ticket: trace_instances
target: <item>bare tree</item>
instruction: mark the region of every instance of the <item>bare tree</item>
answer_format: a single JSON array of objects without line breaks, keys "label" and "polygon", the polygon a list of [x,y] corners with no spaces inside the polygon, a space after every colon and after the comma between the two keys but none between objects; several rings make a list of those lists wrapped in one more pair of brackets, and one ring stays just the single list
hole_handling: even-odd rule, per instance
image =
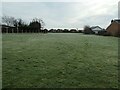
[{"label": "bare tree", "polygon": [[[18,33],[31,32],[36,32],[36,33],[40,32],[44,31],[42,32],[47,32],[46,28],[45,30],[44,28],[45,24],[42,19],[36,18],[33,19],[29,24],[29,25],[24,22],[21,18],[17,18],[17,19],[13,17],[9,16],[3,16],[2,19],[2,24],[6,24],[7,26],[11,26],[11,27],[15,29],[13,30],[12,28],[12,32]],[[11,33],[11,30],[10,31]]]},{"label": "bare tree", "polygon": [[33,22],[37,22],[41,24],[41,29],[43,30],[45,25],[44,21],[42,19],[38,18],[35,18],[31,21]]},{"label": "bare tree", "polygon": [[45,25],[44,21],[41,19],[40,18],[41,25],[41,29],[44,29]]},{"label": "bare tree", "polygon": [[35,18],[31,21],[33,22],[30,22],[29,27],[33,30],[31,31],[37,33],[40,32],[44,32],[44,28],[45,24],[42,19],[36,18]]},{"label": "bare tree", "polygon": [[9,26],[14,26],[14,24],[15,18],[13,17],[7,16],[3,16],[2,19],[2,23],[4,23]]}]

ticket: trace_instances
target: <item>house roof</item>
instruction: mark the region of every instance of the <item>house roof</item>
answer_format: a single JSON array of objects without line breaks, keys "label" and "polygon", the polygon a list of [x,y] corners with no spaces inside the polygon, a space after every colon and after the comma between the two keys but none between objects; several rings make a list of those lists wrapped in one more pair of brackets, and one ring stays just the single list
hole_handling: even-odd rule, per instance
[{"label": "house roof", "polygon": [[116,22],[120,24],[120,19],[116,19],[112,21]]},{"label": "house roof", "polygon": [[99,28],[102,29],[100,26],[92,26],[91,29]]},{"label": "house roof", "polygon": [[14,28],[16,26],[12,26],[4,25],[0,25],[2,27]]}]

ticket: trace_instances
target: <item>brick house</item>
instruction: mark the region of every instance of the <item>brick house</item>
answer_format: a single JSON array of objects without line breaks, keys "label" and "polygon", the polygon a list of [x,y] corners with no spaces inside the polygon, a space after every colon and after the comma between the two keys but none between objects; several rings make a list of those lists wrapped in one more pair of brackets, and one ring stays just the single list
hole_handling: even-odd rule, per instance
[{"label": "brick house", "polygon": [[111,24],[106,28],[107,34],[111,35],[112,36],[120,36],[120,19],[115,19],[117,20],[111,20]]}]

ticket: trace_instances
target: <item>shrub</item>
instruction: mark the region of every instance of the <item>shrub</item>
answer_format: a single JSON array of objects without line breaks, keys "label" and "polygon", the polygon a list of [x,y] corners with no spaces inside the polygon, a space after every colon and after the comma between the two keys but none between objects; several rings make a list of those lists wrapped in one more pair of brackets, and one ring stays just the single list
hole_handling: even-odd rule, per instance
[{"label": "shrub", "polygon": [[102,30],[100,31],[98,31],[98,35],[108,35],[107,32],[108,31]]},{"label": "shrub", "polygon": [[93,32],[91,28],[89,27],[91,26],[86,25],[85,27],[84,25],[84,29],[83,33],[86,34],[95,34],[95,32]]}]

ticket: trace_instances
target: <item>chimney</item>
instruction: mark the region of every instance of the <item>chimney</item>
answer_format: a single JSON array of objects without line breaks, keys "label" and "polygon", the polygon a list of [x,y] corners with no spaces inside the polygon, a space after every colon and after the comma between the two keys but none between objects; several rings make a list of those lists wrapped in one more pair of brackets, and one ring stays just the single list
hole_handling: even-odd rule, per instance
[{"label": "chimney", "polygon": [[115,21],[113,20],[111,20],[111,23]]}]

